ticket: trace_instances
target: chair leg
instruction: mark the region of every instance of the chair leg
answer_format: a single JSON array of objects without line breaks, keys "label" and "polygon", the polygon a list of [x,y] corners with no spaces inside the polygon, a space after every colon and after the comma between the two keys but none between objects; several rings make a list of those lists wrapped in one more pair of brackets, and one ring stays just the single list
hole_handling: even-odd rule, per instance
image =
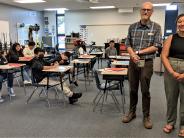
[{"label": "chair leg", "polygon": [[18,79],[16,78],[17,83],[20,88],[20,83]]},{"label": "chair leg", "polygon": [[59,99],[59,95],[56,87],[54,87],[55,91],[55,100],[58,99]]},{"label": "chair leg", "polygon": [[105,97],[105,92],[103,95],[103,98],[100,111],[101,111],[102,114],[103,105]]},{"label": "chair leg", "polygon": [[93,100],[93,104],[95,104],[95,102],[98,96],[99,96],[101,92],[100,90]]},{"label": "chair leg", "polygon": [[96,107],[99,103],[103,95],[103,93],[98,100],[98,101],[95,105],[94,103],[93,112],[94,112],[96,108]]},{"label": "chair leg", "polygon": [[105,100],[107,102],[108,95],[108,91],[106,91],[105,97],[106,95]]},{"label": "chair leg", "polygon": [[28,104],[28,103],[37,89],[39,87],[35,87],[33,91],[29,97],[28,98],[26,103]]},{"label": "chair leg", "polygon": [[50,104],[48,96],[48,90],[45,90],[45,87],[44,90],[43,90],[46,97],[46,100],[49,108],[50,108]]},{"label": "chair leg", "polygon": [[112,95],[116,101],[116,102],[119,106],[120,104],[113,92],[112,91]]},{"label": "chair leg", "polygon": [[39,94],[39,98],[41,98],[41,94],[43,93],[43,87],[41,91]]},{"label": "chair leg", "polygon": [[113,95],[112,93],[111,96],[115,104],[115,105],[120,112],[122,111],[120,110],[117,102],[115,101],[117,100]]}]

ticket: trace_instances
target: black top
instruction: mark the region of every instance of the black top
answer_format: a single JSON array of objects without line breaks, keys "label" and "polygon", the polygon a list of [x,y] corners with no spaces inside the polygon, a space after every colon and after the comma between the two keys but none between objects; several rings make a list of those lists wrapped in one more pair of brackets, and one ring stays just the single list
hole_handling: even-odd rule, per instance
[{"label": "black top", "polygon": [[180,59],[184,59],[184,37],[180,37],[178,34],[174,34],[172,38],[171,45],[169,53],[169,57],[179,58]]},{"label": "black top", "polygon": [[[8,62],[4,56],[0,56],[0,65],[4,65],[8,64]],[[0,73],[4,73],[4,70],[0,70]]]},{"label": "black top", "polygon": [[32,74],[34,78],[33,77],[34,80],[32,81],[36,81],[38,83],[42,81],[47,75],[47,73],[42,71],[44,66],[50,66],[51,63],[41,58],[34,57],[31,62]]},{"label": "black top", "polygon": [[61,65],[69,65],[70,64],[69,60],[63,60],[60,54],[61,53],[57,54],[56,54],[55,58],[54,58],[48,61],[51,63],[53,63],[57,61],[58,62],[60,62],[62,59],[64,63],[63,64],[59,63]]},{"label": "black top", "polygon": [[23,57],[24,56],[22,52],[23,51],[16,52],[12,50],[11,49],[7,55],[7,59],[9,63],[17,63],[19,61],[19,57]]}]

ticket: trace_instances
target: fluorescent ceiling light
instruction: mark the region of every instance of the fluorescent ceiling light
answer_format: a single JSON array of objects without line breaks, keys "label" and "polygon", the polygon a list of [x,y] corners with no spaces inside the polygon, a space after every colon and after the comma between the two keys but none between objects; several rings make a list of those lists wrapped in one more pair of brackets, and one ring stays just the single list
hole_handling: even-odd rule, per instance
[{"label": "fluorescent ceiling light", "polygon": [[44,0],[14,0],[14,2],[21,3],[42,3],[47,1]]},{"label": "fluorescent ceiling light", "polygon": [[66,8],[47,8],[49,9],[45,9],[43,10],[50,11],[61,11],[70,10]]},{"label": "fluorescent ceiling light", "polygon": [[161,3],[157,4],[153,4],[153,6],[158,7],[163,6],[167,6],[171,4],[172,3]]},{"label": "fluorescent ceiling light", "polygon": [[98,6],[94,7],[89,7],[92,9],[111,9],[116,7],[114,6]]}]

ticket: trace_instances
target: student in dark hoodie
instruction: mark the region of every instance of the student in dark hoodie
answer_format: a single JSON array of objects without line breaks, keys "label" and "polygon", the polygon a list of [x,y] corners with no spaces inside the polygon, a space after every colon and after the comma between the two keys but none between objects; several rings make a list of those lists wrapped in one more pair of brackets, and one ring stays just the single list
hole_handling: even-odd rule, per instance
[{"label": "student in dark hoodie", "polygon": [[[1,91],[2,87],[2,84],[5,78],[6,79],[7,77],[8,92],[9,95],[11,96],[15,96],[15,94],[13,88],[13,73],[9,73],[7,74],[4,70],[0,70],[0,103],[4,102],[4,98],[3,100]],[[4,52],[2,51],[0,51],[0,65],[4,65],[8,64],[8,62],[4,55]]]},{"label": "student in dark hoodie", "polygon": [[[58,63],[52,63],[45,60],[44,59],[44,55],[45,51],[42,49],[38,47],[34,50],[35,57],[33,58],[31,68],[32,68],[32,72],[36,82],[38,83],[41,82],[45,82],[47,81],[46,76],[47,78],[47,73],[42,71],[43,69],[47,69],[54,68],[58,66]],[[63,91],[66,96],[69,97],[69,103],[72,104],[78,100],[82,95],[82,93],[76,93],[72,92],[66,84],[67,83],[63,82]],[[57,85],[57,87],[60,91],[61,90],[61,86],[59,85]],[[56,80],[54,80],[50,79],[49,82],[52,83]]]},{"label": "student in dark hoodie", "polygon": [[[22,57],[24,57],[22,49],[19,43],[14,43],[10,50],[9,51],[7,55],[7,59],[9,63],[17,63],[19,62],[19,58]],[[24,82],[24,84],[31,84],[31,79],[28,72],[29,72],[29,69],[27,68],[23,70]]]},{"label": "student in dark hoodie", "polygon": [[[69,65],[70,63],[70,59],[69,59],[71,55],[71,53],[67,51],[66,52],[60,53],[57,54],[55,58],[50,60],[50,62],[55,62],[56,60],[59,64],[60,65]],[[78,85],[77,81],[75,77],[75,73],[73,69],[74,68],[70,69],[70,72],[72,76],[72,80],[69,78],[70,83],[72,83],[76,85],[77,87]]]}]

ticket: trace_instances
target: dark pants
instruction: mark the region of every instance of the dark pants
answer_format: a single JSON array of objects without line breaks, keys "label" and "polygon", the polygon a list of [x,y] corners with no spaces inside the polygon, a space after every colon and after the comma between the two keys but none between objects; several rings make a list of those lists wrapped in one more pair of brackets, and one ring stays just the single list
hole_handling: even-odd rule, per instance
[{"label": "dark pants", "polygon": [[0,90],[1,92],[3,80],[5,79],[7,78],[7,83],[8,81],[8,87],[12,88],[13,86],[13,73],[8,73],[8,79],[7,76],[7,74],[5,73],[1,73],[0,76]]},{"label": "dark pants", "polygon": [[141,68],[137,66],[138,65],[133,62],[134,61],[130,61],[128,73],[129,80],[130,92],[130,112],[136,112],[136,107],[138,100],[138,95],[139,81],[140,81],[142,96],[142,108],[144,117],[145,117],[149,116],[150,112],[150,94],[149,90],[150,86],[151,77],[153,73],[153,60],[146,60],[145,63],[144,67]]}]

